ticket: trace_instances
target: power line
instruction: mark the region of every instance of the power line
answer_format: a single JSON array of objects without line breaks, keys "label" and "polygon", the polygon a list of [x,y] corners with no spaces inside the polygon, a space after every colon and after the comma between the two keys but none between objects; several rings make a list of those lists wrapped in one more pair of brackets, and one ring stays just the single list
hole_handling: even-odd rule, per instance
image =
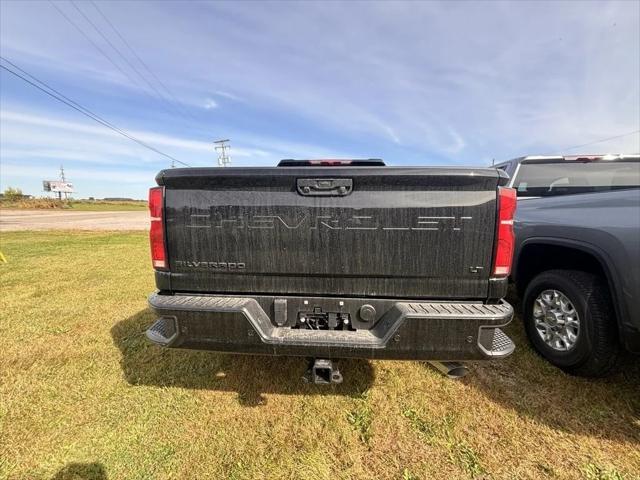
[{"label": "power line", "polygon": [[[176,107],[181,111],[183,111],[180,104],[181,103],[168,88],[149,67],[137,53],[135,50],[116,27],[109,19],[93,0],[90,0],[91,3],[105,21],[116,34],[122,42],[145,69],[155,80],[162,88],[170,98]],[[196,122],[196,119],[187,112],[185,113]]]},{"label": "power line", "polygon": [[93,47],[99,51],[110,63],[126,77],[132,82],[136,83],[113,59],[98,45],[92,40],[90,36],[86,33],[51,0],[48,1],[77,31],[81,33],[84,38],[91,43]]},{"label": "power line", "polygon": [[105,123],[107,123],[110,128],[117,128],[117,127],[103,119],[102,119],[89,110],[84,107],[63,94],[49,85],[42,81],[41,81],[14,63],[5,58],[0,55],[0,59],[7,63],[25,75],[29,77],[34,81],[39,83],[55,93],[67,101],[73,104],[78,108],[82,109],[84,112],[95,116]]},{"label": "power line", "polygon": [[[78,12],[116,53],[142,80],[144,82],[155,92],[156,99],[168,103],[161,95],[157,88],[146,79],[140,72],[126,57],[110,40],[94,22],[81,10],[73,0],[70,0],[71,4]],[[168,113],[172,113],[167,110]],[[181,115],[178,111],[177,113]]]},{"label": "power line", "polygon": [[[76,4],[73,0],[69,0],[71,4],[75,9],[93,28],[107,43],[129,66],[132,70],[140,75],[137,71],[122,54],[113,44],[102,32],[91,20]],[[145,79],[142,76],[143,82]]]},{"label": "power line", "polygon": [[[177,162],[189,168],[190,165],[170,155],[163,152],[139,139],[120,128],[110,123],[80,104],[72,100],[51,87],[43,81],[34,76],[3,57],[0,56],[1,59],[29,77],[35,81],[32,81],[20,74],[4,65],[0,64],[0,67],[46,94],[70,107],[106,127],[144,147],[175,162]],[[36,83],[44,85],[44,88]]]},{"label": "power line", "polygon": [[565,151],[592,145],[624,137],[638,133],[640,133],[640,129],[634,131],[614,136],[605,138],[591,142],[586,143],[565,148],[560,151]]},{"label": "power line", "polygon": [[[99,45],[95,43],[87,33],[83,30],[51,0],[49,2],[74,28],[80,32],[85,39],[90,42],[92,46],[96,49],[119,71],[131,82],[139,86],[146,95],[155,100],[157,100],[152,96],[151,96],[145,88],[127,72],[120,67],[113,59],[113,58],[104,51]],[[76,5],[72,3],[78,12],[97,30],[97,28]],[[117,51],[113,45],[111,46]],[[164,109],[169,113],[168,110]]]},{"label": "power line", "polygon": [[[159,150],[154,147],[147,144],[125,131],[103,119],[89,110],[74,101],[69,99],[60,93],[59,95],[50,92],[16,72],[5,66],[0,64],[0,67],[29,84],[40,90],[44,93],[59,101],[108,128],[120,134],[142,146],[160,155],[164,156],[185,166],[189,167],[191,166],[179,160],[174,157]],[[27,73],[28,75],[54,92],[57,91],[32,75]],[[15,65],[2,57],[0,57],[6,62]],[[20,70],[24,72],[21,68]]]}]

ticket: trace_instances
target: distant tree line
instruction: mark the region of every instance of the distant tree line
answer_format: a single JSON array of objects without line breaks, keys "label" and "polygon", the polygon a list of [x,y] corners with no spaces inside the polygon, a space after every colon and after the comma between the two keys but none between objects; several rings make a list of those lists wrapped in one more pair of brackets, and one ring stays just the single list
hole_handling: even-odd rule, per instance
[{"label": "distant tree line", "polygon": [[14,201],[21,200],[27,198],[31,198],[31,195],[24,195],[21,189],[12,187],[7,187],[1,195],[2,199],[10,201]]}]

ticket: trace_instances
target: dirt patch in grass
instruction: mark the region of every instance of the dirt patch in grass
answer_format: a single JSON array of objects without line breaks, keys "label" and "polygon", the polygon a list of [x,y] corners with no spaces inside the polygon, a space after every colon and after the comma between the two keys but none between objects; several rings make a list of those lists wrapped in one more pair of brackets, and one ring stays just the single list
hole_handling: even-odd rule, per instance
[{"label": "dirt patch in grass", "polygon": [[15,232],[0,235],[0,248],[11,262],[0,265],[0,333],[4,341],[0,354],[0,479],[92,478],[96,479],[197,478],[371,479],[491,478],[640,479],[640,369],[633,358],[625,371],[605,380],[586,380],[568,376],[542,361],[529,349],[518,320],[507,329],[519,347],[507,361],[470,364],[470,375],[462,381],[449,381],[425,363],[357,360],[341,361],[344,384],[322,388],[301,382],[306,365],[305,359],[223,355],[214,353],[160,349],[146,341],[143,332],[154,319],[146,306],[146,295],[154,289],[145,233],[117,233]]}]

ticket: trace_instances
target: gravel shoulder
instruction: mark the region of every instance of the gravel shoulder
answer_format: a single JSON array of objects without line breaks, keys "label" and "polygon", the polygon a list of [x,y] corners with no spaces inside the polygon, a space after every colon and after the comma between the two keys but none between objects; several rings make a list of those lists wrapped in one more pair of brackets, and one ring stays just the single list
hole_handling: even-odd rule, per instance
[{"label": "gravel shoulder", "polygon": [[0,209],[0,232],[12,231],[39,230],[148,230],[148,211],[82,211],[42,210],[18,210]]}]

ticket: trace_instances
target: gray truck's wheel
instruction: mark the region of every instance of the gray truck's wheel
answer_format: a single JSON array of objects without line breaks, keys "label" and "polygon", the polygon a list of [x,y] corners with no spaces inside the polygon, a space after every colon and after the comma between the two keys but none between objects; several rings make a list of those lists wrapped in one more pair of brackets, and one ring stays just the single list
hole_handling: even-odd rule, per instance
[{"label": "gray truck's wheel", "polygon": [[598,276],[586,272],[569,270],[550,270],[537,275],[527,286],[523,300],[525,328],[529,339],[537,351],[551,363],[572,374],[595,377],[607,375],[616,365],[619,354],[615,316],[607,287]]}]

